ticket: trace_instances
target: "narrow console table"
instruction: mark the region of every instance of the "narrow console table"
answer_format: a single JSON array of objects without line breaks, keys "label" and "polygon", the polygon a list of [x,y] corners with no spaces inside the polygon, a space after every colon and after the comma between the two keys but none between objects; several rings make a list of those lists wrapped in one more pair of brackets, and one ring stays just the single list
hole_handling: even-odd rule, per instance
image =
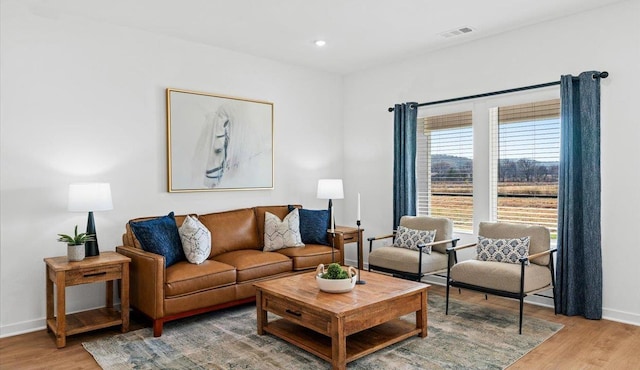
[{"label": "narrow console table", "polygon": [[[117,325],[122,325],[122,332],[127,332],[129,328],[129,268],[130,258],[114,252],[102,252],[99,256],[87,258],[81,261],[69,262],[66,256],[45,258],[46,270],[46,318],[47,330],[55,334],[57,348],[66,347],[66,336]],[[66,287],[97,282],[106,282],[106,307],[67,315],[65,293]],[[116,311],[113,304],[113,281],[121,279],[121,287],[120,291],[121,307],[120,312]],[[55,294],[55,313],[54,310],[54,284],[56,285]]]}]

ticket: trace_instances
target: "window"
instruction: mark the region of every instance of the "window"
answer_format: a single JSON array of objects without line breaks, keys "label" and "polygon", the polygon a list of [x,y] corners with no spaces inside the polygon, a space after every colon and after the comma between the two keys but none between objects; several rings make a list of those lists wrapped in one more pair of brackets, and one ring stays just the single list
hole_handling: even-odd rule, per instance
[{"label": "window", "polygon": [[454,229],[461,231],[473,231],[473,148],[472,111],[456,113],[420,118],[418,126],[417,141],[416,179],[417,197],[417,214],[451,218],[454,224]]},{"label": "window", "polygon": [[557,207],[560,135],[560,99],[555,99],[530,103],[506,106],[490,109],[490,134],[492,138],[491,163],[491,203],[492,219],[498,221],[543,225],[549,228],[554,238],[557,234]]}]

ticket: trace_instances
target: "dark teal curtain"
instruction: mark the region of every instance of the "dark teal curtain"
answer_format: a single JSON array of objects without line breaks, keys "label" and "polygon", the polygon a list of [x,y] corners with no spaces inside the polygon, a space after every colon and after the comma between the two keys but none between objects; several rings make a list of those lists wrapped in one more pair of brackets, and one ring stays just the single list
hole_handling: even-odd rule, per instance
[{"label": "dark teal curtain", "polygon": [[396,229],[402,215],[416,215],[416,169],[415,165],[416,151],[417,103],[413,102],[398,104],[394,105],[394,164],[393,193],[393,229]]},{"label": "dark teal curtain", "polygon": [[567,75],[561,77],[561,138],[559,175],[558,210],[558,232],[556,282],[556,311],[566,315],[581,315],[589,319],[601,319],[602,313],[601,210],[600,145],[600,83],[599,72],[584,72],[578,77]]}]

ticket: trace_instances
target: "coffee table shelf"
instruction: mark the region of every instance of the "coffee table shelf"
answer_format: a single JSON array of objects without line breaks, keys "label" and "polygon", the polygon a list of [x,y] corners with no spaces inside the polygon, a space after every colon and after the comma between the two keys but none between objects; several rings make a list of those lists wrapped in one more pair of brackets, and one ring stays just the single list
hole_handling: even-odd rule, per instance
[{"label": "coffee table shelf", "polygon": [[[416,328],[415,324],[402,319],[394,319],[394,320],[360,332],[348,336],[346,342],[346,363],[350,362],[374,352],[378,350],[419,334],[420,330]],[[299,347],[329,362],[332,362],[332,347],[331,338],[304,327],[283,319],[279,319],[270,322],[263,330]]]}]

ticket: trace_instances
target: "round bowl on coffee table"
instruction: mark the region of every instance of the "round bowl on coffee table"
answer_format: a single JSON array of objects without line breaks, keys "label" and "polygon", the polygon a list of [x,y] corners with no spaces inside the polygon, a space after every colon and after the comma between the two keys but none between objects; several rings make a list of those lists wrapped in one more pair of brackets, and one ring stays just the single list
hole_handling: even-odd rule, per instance
[{"label": "round bowl on coffee table", "polygon": [[318,286],[321,291],[329,293],[343,293],[351,291],[354,287],[356,283],[357,279],[357,271],[354,267],[350,266],[347,268],[345,268],[350,278],[344,279],[325,279],[321,277],[325,272],[323,263],[317,267],[316,274],[316,281]]}]

